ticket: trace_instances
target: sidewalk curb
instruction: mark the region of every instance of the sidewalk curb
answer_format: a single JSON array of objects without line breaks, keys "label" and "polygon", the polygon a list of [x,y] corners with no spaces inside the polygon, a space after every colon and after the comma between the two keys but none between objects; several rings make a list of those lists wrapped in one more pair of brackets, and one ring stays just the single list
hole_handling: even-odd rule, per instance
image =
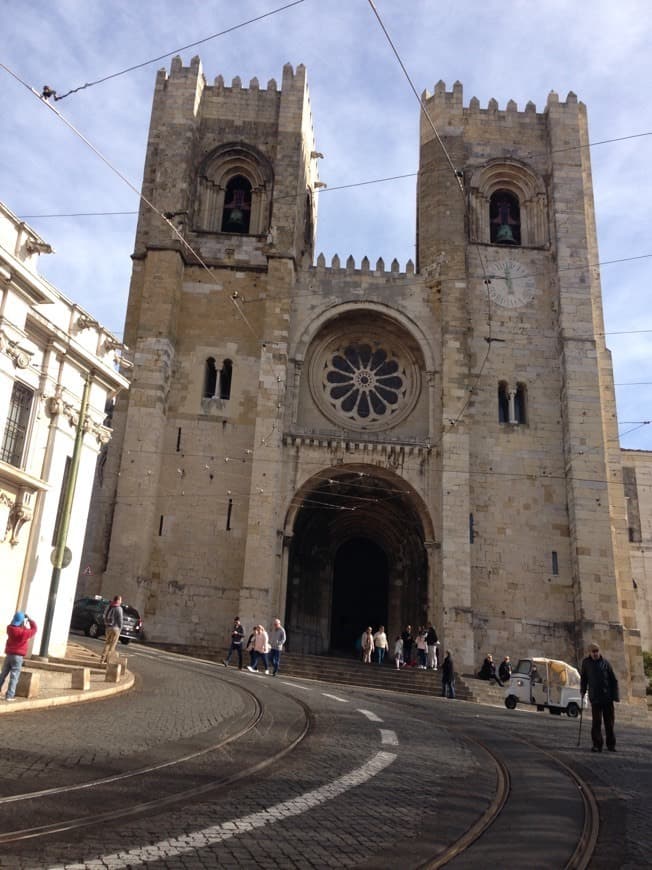
[{"label": "sidewalk curb", "polygon": [[81,703],[102,699],[124,693],[132,689],[135,682],[135,674],[129,671],[125,676],[124,680],[117,684],[95,689],[90,689],[86,691],[78,690],[73,694],[59,694],[50,698],[38,698],[30,699],[17,698],[12,702],[0,701],[0,715],[34,710]]}]

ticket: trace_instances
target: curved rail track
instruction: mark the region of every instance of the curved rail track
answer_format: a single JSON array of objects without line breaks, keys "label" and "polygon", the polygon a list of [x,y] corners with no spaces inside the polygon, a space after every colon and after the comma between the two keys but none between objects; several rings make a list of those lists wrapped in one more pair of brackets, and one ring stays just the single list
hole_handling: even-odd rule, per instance
[{"label": "curved rail track", "polygon": [[[512,779],[507,762],[478,738],[467,738],[484,751],[494,765],[496,777],[495,795],[481,816],[467,828],[464,834],[442,852],[419,865],[419,870],[435,870],[447,866],[465,866],[465,859],[469,859],[472,865],[479,866],[487,861],[476,863],[477,859],[472,854],[475,849],[481,854],[483,850],[482,837],[503,817],[509,818],[510,814],[520,809],[511,807],[509,803],[512,786]],[[599,812],[597,800],[590,786],[577,772],[556,756],[534,743],[519,736],[513,738],[543,754],[562,771],[568,782],[571,790],[580,799],[582,807],[582,822],[578,829],[575,847],[567,861],[559,866],[565,870],[585,870],[590,864],[599,833]],[[530,843],[531,852],[536,852],[536,844]]]},{"label": "curved rail track", "polygon": [[[510,867],[542,866],[525,862],[526,855],[542,855],[542,833],[523,824],[524,807],[537,791],[536,776],[545,768],[548,799],[563,801],[566,814],[563,842],[547,866],[575,870],[588,868],[599,834],[598,803],[589,784],[556,754],[508,729],[496,734],[490,723],[478,722],[478,716],[456,718],[454,726],[449,718],[442,718],[441,725],[471,747],[486,771],[494,770],[495,786],[488,777],[487,799],[465,808],[463,817],[458,816],[451,828],[457,832],[451,841],[424,830],[420,851],[413,865],[423,870],[476,868],[510,860]],[[249,697],[247,715],[236,730],[209,745],[169,760],[106,777],[0,798],[0,819],[5,812],[18,819],[42,817],[42,823],[1,832],[0,845],[31,841],[108,822],[151,813],[191,801],[252,777],[291,753],[309,736],[314,727],[313,708],[289,690],[282,693],[290,727],[281,745],[262,757],[247,755],[247,738],[264,725],[265,707],[255,689],[229,681],[231,688]],[[218,774],[207,779],[190,788],[175,788],[184,776],[192,780],[192,763],[202,759],[212,764],[229,744],[239,750],[237,771],[227,764],[216,763]],[[383,691],[384,707],[403,717],[407,711],[418,718],[424,713],[423,700],[408,696],[390,697]],[[66,797],[86,794],[89,812],[67,813],[57,819]],[[118,806],[94,813],[92,807],[106,805],[104,795],[116,786],[127,789]],[[155,792],[162,782],[156,777],[167,772],[178,780],[148,801],[139,800],[143,791]],[[505,849],[514,845],[511,836],[521,844],[524,861],[515,863]],[[214,663],[197,661],[187,665],[174,656],[177,667],[190,669]],[[397,832],[396,846],[405,865],[405,846]],[[441,806],[441,826],[446,831],[446,806]],[[469,792],[473,785],[471,777],[459,786]],[[288,711],[288,701],[296,706]]]},{"label": "curved rail track", "polygon": [[[0,833],[0,846],[88,827],[110,821],[160,810],[178,803],[184,803],[238,782],[276,763],[300,744],[310,732],[313,722],[312,714],[307,704],[298,698],[293,700],[302,713],[303,723],[297,734],[284,746],[258,761],[240,766],[236,772],[216,777],[203,784],[165,794],[147,801],[136,801],[112,810],[85,814],[38,825],[7,831]],[[174,772],[189,762],[221,751],[230,744],[242,740],[259,726],[264,715],[264,707],[253,691],[239,685],[234,687],[252,700],[252,712],[247,722],[236,731],[211,745],[168,761],[114,775],[78,783],[0,798],[0,813],[21,803],[21,817],[32,817],[36,810],[45,807],[54,798],[59,800],[81,791],[87,791],[93,796],[88,798],[87,805],[93,807],[102,804],[101,791],[108,786],[133,780],[132,794],[139,794],[153,787],[152,778],[162,771]]]}]

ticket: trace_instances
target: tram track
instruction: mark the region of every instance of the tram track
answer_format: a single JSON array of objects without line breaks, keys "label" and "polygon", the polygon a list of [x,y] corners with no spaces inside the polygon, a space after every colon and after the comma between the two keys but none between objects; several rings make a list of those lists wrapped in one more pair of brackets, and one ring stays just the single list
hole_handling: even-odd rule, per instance
[{"label": "tram track", "polygon": [[[442,706],[439,725],[472,750],[484,772],[485,788],[474,804],[469,800],[457,817],[446,818],[446,807],[442,803],[439,833],[426,825],[416,837],[421,841],[411,866],[426,870],[462,870],[509,861],[513,868],[543,866],[579,870],[589,867],[599,834],[598,803],[587,781],[554,752],[493,721],[480,722],[467,706],[455,707],[453,721]],[[102,790],[116,783],[127,781],[141,791],[148,788],[149,778],[164,769],[174,772],[177,767],[232,744],[240,759],[238,770],[221,775],[193,788],[181,789],[144,801],[127,801],[127,805],[91,814],[68,813],[67,818],[0,833],[0,845],[18,844],[22,841],[39,841],[44,844],[62,833],[151,814],[210,795],[260,773],[296,749],[314,728],[312,705],[284,690],[284,703],[291,701],[301,713],[288,714],[287,721],[293,720],[295,731],[282,747],[249,764],[241,760],[252,758],[247,738],[259,729],[268,704],[274,705],[274,694],[262,703],[255,684],[249,688],[226,677],[230,685],[249,696],[251,708],[249,719],[234,733],[206,747],[173,760],[100,779],[0,799],[0,814],[4,807],[22,803],[22,817],[31,816],[29,801],[44,802],[84,790],[89,796],[88,805],[102,804]],[[545,853],[540,831],[523,820],[536,793],[537,766],[550,772],[547,788],[570,812],[563,833],[563,843],[553,852]],[[383,693],[384,708],[419,725],[432,724],[432,719],[421,718],[425,711],[422,704],[404,698],[394,699]],[[216,667],[211,661],[176,662],[183,670]],[[458,794],[473,795],[473,778],[455,782]],[[273,710],[260,736],[280,724]],[[395,847],[404,860],[406,843],[415,843],[397,839]],[[546,807],[542,792],[541,819],[553,820]],[[448,831],[455,837],[447,843],[440,831]],[[383,855],[390,863],[377,865],[391,867],[391,849]],[[370,707],[379,700],[376,693],[368,699]],[[259,685],[273,685],[264,679]],[[491,769],[496,775],[492,786]],[[536,863],[544,858],[549,864]],[[528,770],[527,758],[533,770]]]},{"label": "tram track", "polygon": [[[495,794],[489,805],[478,819],[469,826],[466,832],[440,854],[419,865],[419,870],[438,870],[447,866],[454,867],[456,858],[468,858],[474,846],[482,851],[482,838],[501,817],[508,817],[513,810],[509,805],[512,780],[508,765],[505,760],[480,739],[466,737],[484,751],[494,764],[496,775],[496,787]],[[574,784],[581,799],[583,810],[583,821],[575,847],[567,862],[563,864],[563,870],[585,870],[589,867],[599,833],[599,812],[597,800],[590,786],[581,776],[562,760],[533,742],[517,737],[520,741],[548,757]]]},{"label": "tram track", "polygon": [[[180,803],[184,804],[242,781],[274,765],[303,742],[313,728],[313,715],[308,705],[300,699],[292,698],[293,703],[300,709],[302,722],[293,738],[281,748],[271,752],[262,759],[250,764],[240,765],[236,772],[214,778],[210,782],[180,790],[144,801],[137,801],[111,810],[80,815],[42,824],[0,832],[0,845],[7,845],[90,827],[121,819],[127,819],[165,809]],[[233,684],[236,690],[248,696],[253,703],[253,711],[247,722],[235,732],[213,744],[170,761],[163,762],[114,775],[84,782],[3,797],[0,801],[0,818],[3,810],[22,803],[21,816],[33,816],[36,811],[47,812],[47,804],[54,799],[60,804],[69,796],[82,791],[88,792],[86,803],[90,807],[103,804],[102,789],[131,780],[131,794],[139,793],[155,785],[146,781],[165,769],[173,773],[183,765],[214,753],[219,753],[231,744],[237,744],[260,727],[266,710],[254,692],[246,687]]]}]

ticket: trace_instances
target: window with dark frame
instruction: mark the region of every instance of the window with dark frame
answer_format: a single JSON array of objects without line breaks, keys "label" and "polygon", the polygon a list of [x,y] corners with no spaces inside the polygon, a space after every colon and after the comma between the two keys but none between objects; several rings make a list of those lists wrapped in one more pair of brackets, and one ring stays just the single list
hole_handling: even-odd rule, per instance
[{"label": "window with dark frame", "polygon": [[217,372],[216,361],[214,357],[207,358],[205,363],[204,378],[203,392],[202,394],[204,398],[212,398],[216,395],[217,379]]},{"label": "window with dark frame", "polygon": [[525,384],[521,383],[518,383],[514,399],[514,422],[523,425],[527,424],[527,393]]},{"label": "window with dark frame", "polygon": [[226,186],[222,219],[221,231],[225,232],[245,234],[249,233],[252,202],[252,187],[248,179],[241,175],[236,175],[230,179]]},{"label": "window with dark frame", "polygon": [[0,454],[0,459],[17,467],[23,467],[26,442],[34,395],[34,391],[19,382],[14,381]]},{"label": "window with dark frame", "polygon": [[500,381],[498,387],[498,419],[500,423],[506,423],[510,422],[509,413],[509,405],[508,386],[506,382]]},{"label": "window with dark frame", "polygon": [[520,204],[517,196],[506,190],[497,190],[490,198],[490,240],[492,244],[497,244],[515,246],[521,246]]},{"label": "window with dark frame", "polygon": [[230,359],[225,359],[219,374],[219,395],[220,399],[226,400],[230,399],[232,378],[233,364]]}]

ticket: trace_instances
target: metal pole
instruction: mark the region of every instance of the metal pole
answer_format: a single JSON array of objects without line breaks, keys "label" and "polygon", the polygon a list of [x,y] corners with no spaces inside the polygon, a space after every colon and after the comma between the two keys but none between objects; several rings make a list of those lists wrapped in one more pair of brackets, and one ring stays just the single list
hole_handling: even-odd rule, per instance
[{"label": "metal pole", "polygon": [[88,370],[83,390],[72,456],[65,491],[52,561],[53,567],[41,641],[40,653],[41,657],[47,657],[59,585],[71,516],[85,428],[90,389],[95,370]]}]

